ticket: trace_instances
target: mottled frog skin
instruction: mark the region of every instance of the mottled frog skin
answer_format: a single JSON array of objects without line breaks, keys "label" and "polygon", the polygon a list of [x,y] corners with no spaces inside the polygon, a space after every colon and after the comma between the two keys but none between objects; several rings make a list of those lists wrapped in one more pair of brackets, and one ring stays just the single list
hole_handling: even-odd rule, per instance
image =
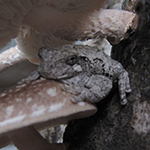
[{"label": "mottled frog skin", "polygon": [[30,75],[26,80],[34,80],[41,76],[48,79],[53,79],[64,82],[63,90],[74,94],[77,96],[72,97],[71,100],[76,103],[81,101],[85,101],[94,103],[100,101],[108,95],[112,88],[114,81],[118,81],[119,92],[120,94],[121,104],[124,105],[127,103],[126,92],[131,92],[128,74],[125,70],[120,63],[112,59],[103,52],[94,47],[79,45],[65,45],[58,48],[41,48],[39,51],[39,57],[41,62],[37,70]]}]

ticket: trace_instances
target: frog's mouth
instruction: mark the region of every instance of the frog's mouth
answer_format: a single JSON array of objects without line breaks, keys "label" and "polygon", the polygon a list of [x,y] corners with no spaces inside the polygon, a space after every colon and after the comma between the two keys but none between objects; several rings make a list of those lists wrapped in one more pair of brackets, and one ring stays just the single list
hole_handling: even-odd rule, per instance
[{"label": "frog's mouth", "polygon": [[56,79],[60,80],[61,79],[71,78],[70,77],[69,75],[60,75],[62,76],[58,76]]},{"label": "frog's mouth", "polygon": [[50,78],[58,80],[71,78],[77,75],[83,71],[82,67],[78,64],[74,64],[74,65],[70,67],[63,71],[64,72],[60,74],[56,73],[55,72],[55,76]]}]

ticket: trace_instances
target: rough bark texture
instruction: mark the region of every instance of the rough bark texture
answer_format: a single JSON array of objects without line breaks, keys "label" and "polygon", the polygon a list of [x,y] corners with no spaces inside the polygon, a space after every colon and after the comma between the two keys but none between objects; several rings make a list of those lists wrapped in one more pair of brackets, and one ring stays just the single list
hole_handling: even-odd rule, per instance
[{"label": "rough bark texture", "polygon": [[69,142],[70,144],[68,150],[150,150],[150,0],[147,0],[146,6],[139,6],[137,9],[140,16],[139,26],[137,31],[132,35],[130,39],[123,41],[116,46],[113,47],[112,53],[112,57],[122,63],[122,64],[128,72],[130,77],[131,82],[132,92],[128,97],[128,104],[125,106],[121,106],[119,102],[119,96],[117,88],[117,85],[114,85],[114,88],[108,96],[104,100],[97,104],[98,110],[99,110],[96,114],[91,117],[70,122],[66,130],[64,137],[64,142]]}]

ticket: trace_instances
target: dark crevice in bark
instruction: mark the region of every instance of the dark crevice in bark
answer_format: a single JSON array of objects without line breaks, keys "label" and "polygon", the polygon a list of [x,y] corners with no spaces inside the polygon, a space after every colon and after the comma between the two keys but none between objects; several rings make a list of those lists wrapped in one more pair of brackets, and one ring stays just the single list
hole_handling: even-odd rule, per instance
[{"label": "dark crevice in bark", "polygon": [[113,46],[112,53],[112,58],[122,63],[123,67],[128,71],[131,81],[132,93],[128,95],[128,104],[125,106],[121,106],[119,102],[119,96],[118,92],[117,85],[114,85],[114,87],[110,94],[103,100],[97,104],[98,112],[94,115],[88,118],[77,120],[71,121],[68,126],[65,133],[64,138],[64,142],[69,142],[70,144],[68,150],[150,150],[150,1],[148,0],[139,13],[140,17],[139,26],[137,31],[127,40],[122,41],[117,46]]}]

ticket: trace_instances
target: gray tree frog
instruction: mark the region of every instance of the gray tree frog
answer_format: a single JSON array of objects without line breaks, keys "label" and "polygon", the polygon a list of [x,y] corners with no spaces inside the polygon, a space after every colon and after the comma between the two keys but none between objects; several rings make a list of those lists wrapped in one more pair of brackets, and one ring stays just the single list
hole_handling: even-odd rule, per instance
[{"label": "gray tree frog", "polygon": [[66,84],[63,86],[63,90],[77,95],[71,98],[72,102],[86,101],[94,103],[99,101],[106,97],[112,88],[113,82],[118,80],[118,84],[121,101],[122,106],[123,105],[127,104],[126,93],[132,92],[131,91],[128,74],[125,70],[120,63],[112,59],[103,52],[94,47],[79,45],[65,45],[58,48],[41,48],[38,53],[41,62],[37,70],[30,75],[26,80],[34,80],[41,76],[48,79],[52,79],[61,81]]}]

